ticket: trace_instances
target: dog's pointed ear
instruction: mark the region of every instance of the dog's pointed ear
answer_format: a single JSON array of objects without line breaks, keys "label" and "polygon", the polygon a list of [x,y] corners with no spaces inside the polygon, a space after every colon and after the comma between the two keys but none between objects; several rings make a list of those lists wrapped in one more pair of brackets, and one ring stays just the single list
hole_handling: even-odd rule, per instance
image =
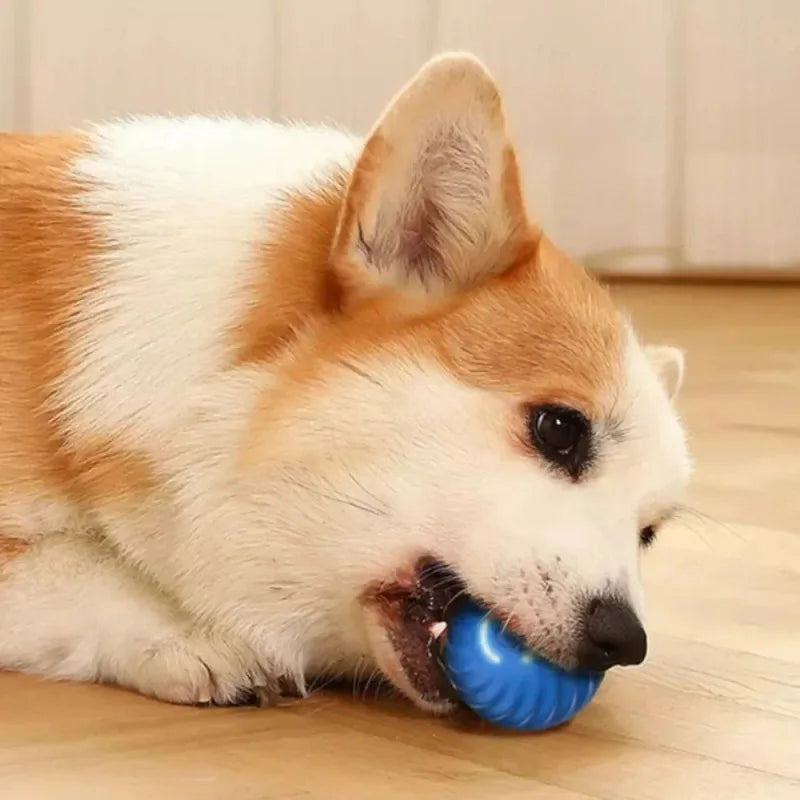
[{"label": "dog's pointed ear", "polygon": [[646,353],[665,389],[671,400],[675,399],[683,383],[685,364],[684,352],[679,348],[661,345],[662,346],[649,346],[645,348]]},{"label": "dog's pointed ear", "polygon": [[342,209],[333,250],[334,265],[346,289],[361,295],[384,286],[426,293],[457,290],[503,270],[534,251],[539,235],[525,213],[516,154],[509,139],[498,87],[483,65],[470,55],[452,54],[432,59],[394,99],[371,132],[356,163]]}]

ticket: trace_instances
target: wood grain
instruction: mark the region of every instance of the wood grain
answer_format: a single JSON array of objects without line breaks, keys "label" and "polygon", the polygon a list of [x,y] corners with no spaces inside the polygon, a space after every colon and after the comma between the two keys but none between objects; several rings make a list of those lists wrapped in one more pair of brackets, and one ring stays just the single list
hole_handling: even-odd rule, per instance
[{"label": "wood grain", "polygon": [[545,735],[516,735],[425,717],[398,700],[322,691],[305,701],[274,710],[178,708],[110,688],[46,683],[12,674],[0,674],[0,798],[183,798],[190,800],[293,798],[520,798],[550,800],[785,800],[800,798],[800,455],[800,288],[615,285],[612,292],[629,308],[649,340],[666,340],[688,349],[688,376],[680,406],[692,436],[698,466],[689,513],[666,530],[646,560],[652,652],[645,667],[610,674],[594,703],[570,725]]}]

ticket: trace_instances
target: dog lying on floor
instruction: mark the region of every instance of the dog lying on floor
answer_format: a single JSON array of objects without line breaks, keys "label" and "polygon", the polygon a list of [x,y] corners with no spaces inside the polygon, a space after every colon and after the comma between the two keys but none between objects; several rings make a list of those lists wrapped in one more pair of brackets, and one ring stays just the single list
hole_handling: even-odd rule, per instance
[{"label": "dog lying on floor", "polygon": [[396,96],[364,141],[332,129],[224,119],[133,119],[66,136],[3,135],[0,145],[0,667],[60,678],[111,682],[177,703],[234,703],[254,693],[269,703],[288,690],[303,692],[309,678],[375,669],[422,708],[442,714],[455,705],[435,656],[451,603],[465,592],[482,601],[539,652],[567,668],[640,663],[646,652],[638,558],[680,499],[690,471],[685,438],[671,401],[681,381],[683,356],[675,348],[644,348],[602,287],[558,250],[526,213],[518,165],[496,83],[475,58],[455,53],[434,59]]}]

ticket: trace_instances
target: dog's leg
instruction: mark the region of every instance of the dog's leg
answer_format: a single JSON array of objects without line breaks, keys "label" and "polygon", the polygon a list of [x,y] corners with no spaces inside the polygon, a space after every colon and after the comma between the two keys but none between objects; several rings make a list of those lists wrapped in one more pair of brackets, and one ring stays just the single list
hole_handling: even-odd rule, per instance
[{"label": "dog's leg", "polygon": [[52,535],[27,546],[19,540],[6,540],[6,547],[0,547],[0,668],[14,669],[50,677],[115,683],[175,703],[237,703],[250,694],[262,695],[271,685],[253,658],[230,645],[193,628],[192,623],[169,600],[127,568],[103,544],[84,535]]}]

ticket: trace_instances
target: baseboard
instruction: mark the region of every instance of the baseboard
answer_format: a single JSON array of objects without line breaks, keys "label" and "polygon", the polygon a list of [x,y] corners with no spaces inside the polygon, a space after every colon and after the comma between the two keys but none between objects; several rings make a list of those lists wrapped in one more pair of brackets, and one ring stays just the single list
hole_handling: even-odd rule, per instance
[{"label": "baseboard", "polygon": [[591,272],[603,281],[614,282],[669,283],[707,283],[748,284],[800,284],[800,267],[780,269],[758,268],[715,268],[711,269],[699,268],[673,269],[665,271],[643,271],[621,270],[610,268],[590,268]]},{"label": "baseboard", "polygon": [[763,266],[757,263],[696,265],[688,262],[680,249],[652,247],[623,247],[599,251],[582,256],[580,260],[590,272],[605,280],[648,282],[755,283],[800,283],[800,263],[793,261],[770,266]]}]

